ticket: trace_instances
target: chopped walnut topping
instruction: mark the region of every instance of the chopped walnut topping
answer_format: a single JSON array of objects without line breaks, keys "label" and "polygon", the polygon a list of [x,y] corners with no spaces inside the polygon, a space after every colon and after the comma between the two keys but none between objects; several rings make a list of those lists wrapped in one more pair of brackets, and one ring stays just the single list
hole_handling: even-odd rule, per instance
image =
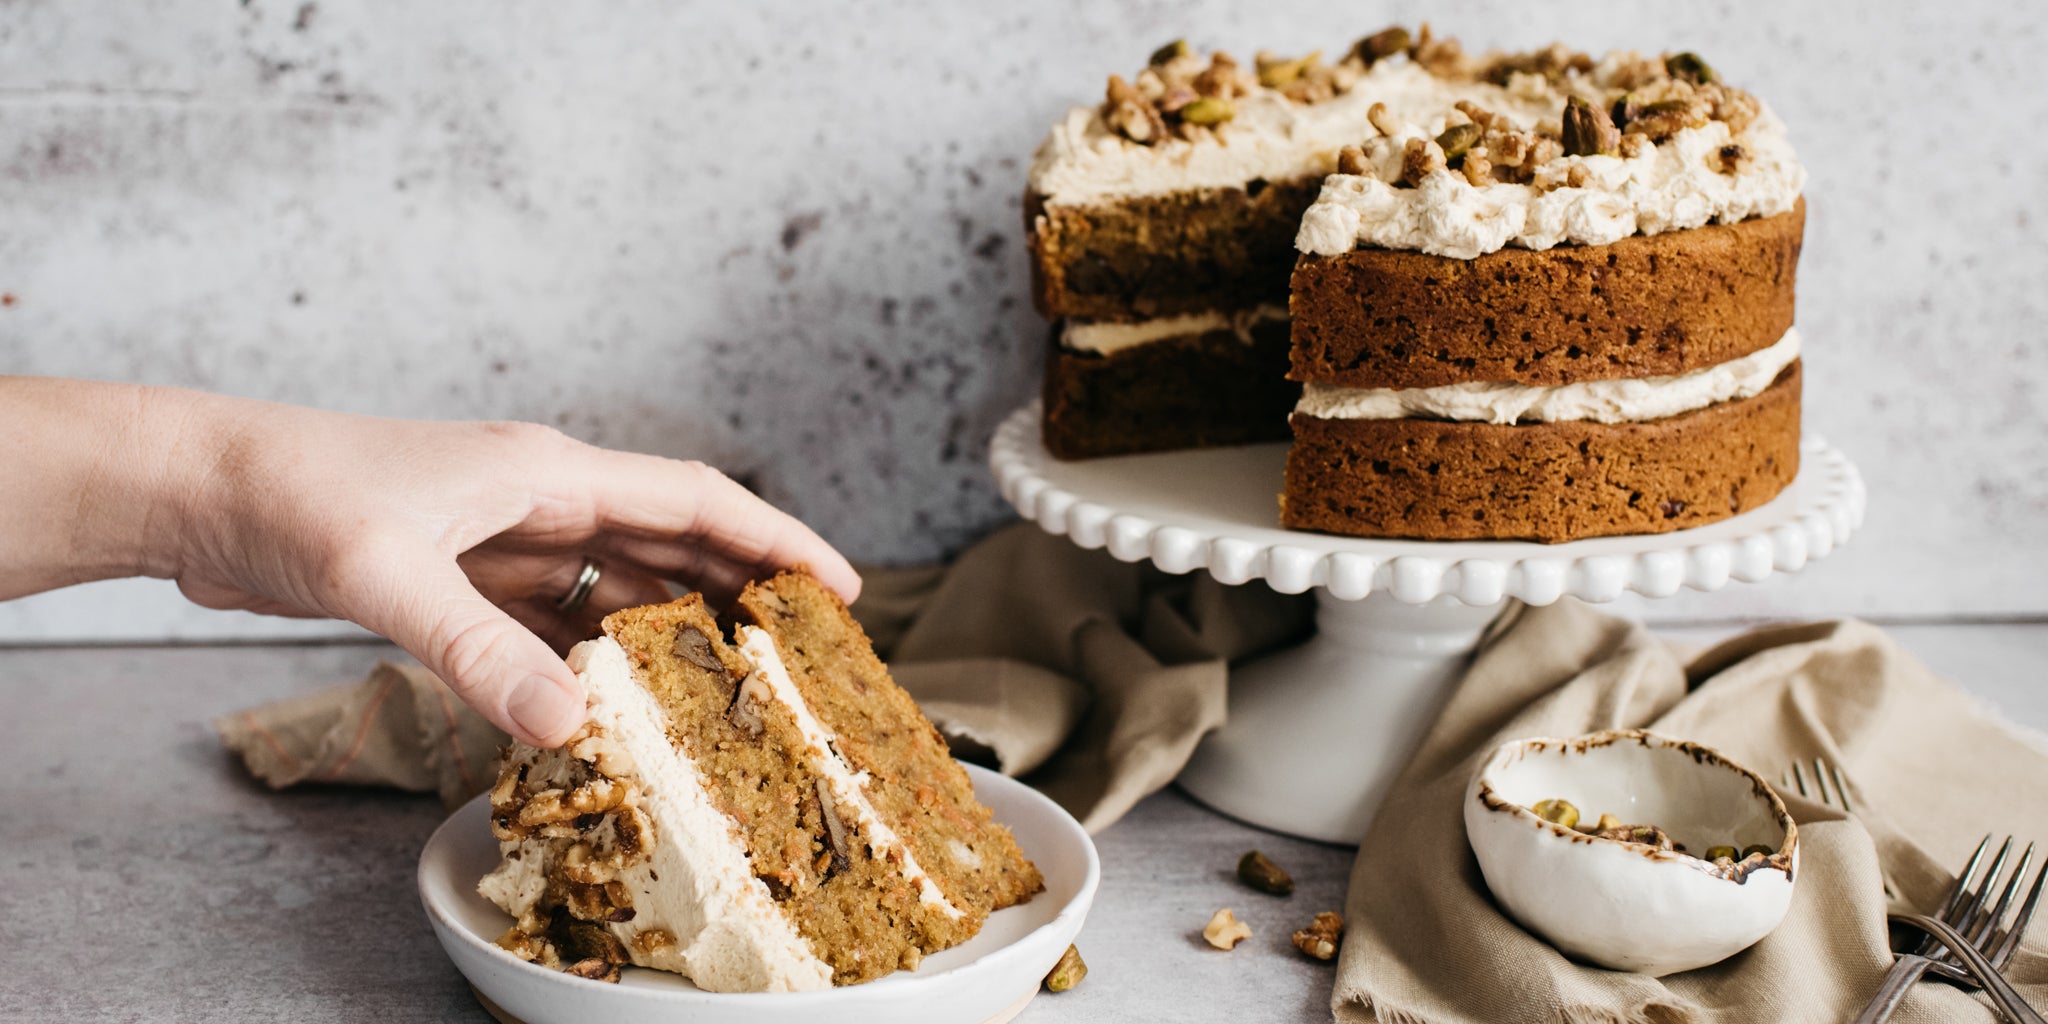
[{"label": "chopped walnut topping", "polygon": [[1621,136],[1619,147],[1620,155],[1626,159],[1633,159],[1643,156],[1648,152],[1652,145],[1646,136],[1638,132],[1631,132]]},{"label": "chopped walnut topping", "polygon": [[1461,170],[1468,183],[1476,187],[1483,187],[1493,183],[1492,166],[1482,147],[1467,153],[1462,163]]},{"label": "chopped walnut topping", "polygon": [[1110,75],[1108,83],[1104,116],[1109,126],[1132,141],[1148,145],[1154,144],[1166,135],[1165,124],[1157,109],[1132,86],[1118,75]]},{"label": "chopped walnut topping", "polygon": [[1418,184],[1430,173],[1447,168],[1443,150],[1430,140],[1411,138],[1406,144],[1403,155],[1402,170],[1395,184],[1404,187],[1413,187]]},{"label": "chopped walnut topping", "polygon": [[1717,151],[1718,169],[1723,174],[1735,174],[1752,159],[1749,152],[1743,145],[1731,143],[1723,146]]},{"label": "chopped walnut topping", "polygon": [[649,929],[636,934],[631,942],[634,948],[642,957],[648,957],[675,946],[678,942],[672,933],[661,929]]},{"label": "chopped walnut topping", "polygon": [[1319,960],[1330,960],[1335,956],[1342,938],[1343,922],[1340,914],[1326,911],[1317,914],[1310,925],[1294,933],[1292,937],[1293,944],[1304,953]]},{"label": "chopped walnut topping", "polygon": [[1561,84],[1574,75],[1583,75],[1592,71],[1595,65],[1589,54],[1570,50],[1557,42],[1547,48],[1518,54],[1497,55],[1491,58],[1480,72],[1480,78],[1498,85],[1507,85],[1517,73],[1532,75],[1554,84]]},{"label": "chopped walnut topping", "polygon": [[1410,60],[1436,76],[1447,79],[1462,79],[1475,77],[1480,68],[1477,61],[1465,54],[1460,43],[1453,36],[1439,40],[1434,38],[1429,23],[1425,22],[1420,25],[1419,32],[1409,50]]},{"label": "chopped walnut topping", "polygon": [[1340,149],[1337,158],[1337,174],[1372,176],[1373,172],[1372,165],[1367,161],[1363,149],[1356,145],[1346,145]]},{"label": "chopped walnut topping", "polygon": [[1368,120],[1375,129],[1383,136],[1391,137],[1397,134],[1401,128],[1400,122],[1394,118],[1382,102],[1375,102],[1369,108],[1367,114]]},{"label": "chopped walnut topping", "polygon": [[1232,950],[1238,942],[1251,936],[1251,930],[1247,925],[1237,919],[1231,909],[1225,908],[1215,912],[1202,930],[1203,939],[1218,950]]}]

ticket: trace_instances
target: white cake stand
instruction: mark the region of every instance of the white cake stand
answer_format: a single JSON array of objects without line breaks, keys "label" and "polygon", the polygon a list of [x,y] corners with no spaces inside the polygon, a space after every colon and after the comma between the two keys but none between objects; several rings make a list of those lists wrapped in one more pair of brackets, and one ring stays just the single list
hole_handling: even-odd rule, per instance
[{"label": "white cake stand", "polygon": [[1387,787],[1419,742],[1486,628],[1513,600],[1545,605],[1567,595],[1593,602],[1610,602],[1629,590],[1655,598],[1794,572],[1843,543],[1862,520],[1866,491],[1856,470],[1839,451],[1817,437],[1803,438],[1801,468],[1794,482],[1769,504],[1726,521],[1674,533],[1594,539],[1554,545],[1519,542],[1433,542],[1352,538],[1280,529],[1277,506],[1287,445],[1272,444],[1061,462],[1043,449],[1036,402],[1008,417],[992,440],[991,465],[1005,499],[1046,530],[1129,562],[1148,560],[1172,574],[1205,569],[1226,585],[1261,580],[1280,593],[1317,592],[1317,633],[1311,641],[1234,668],[1226,724],[1204,739],[1178,781],[1197,799],[1233,817],[1269,829],[1326,842],[1357,843]]}]

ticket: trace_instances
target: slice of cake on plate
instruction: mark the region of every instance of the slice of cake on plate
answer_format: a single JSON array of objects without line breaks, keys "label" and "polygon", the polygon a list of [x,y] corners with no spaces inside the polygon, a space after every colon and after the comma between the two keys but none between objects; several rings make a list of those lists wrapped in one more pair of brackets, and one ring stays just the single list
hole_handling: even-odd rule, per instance
[{"label": "slice of cake on plate", "polygon": [[698,597],[618,612],[604,620],[604,636],[577,646],[569,660],[588,690],[590,722],[560,750],[512,747],[490,798],[503,860],[478,889],[517,920],[499,944],[526,959],[588,976],[616,978],[619,965],[633,964],[686,974],[700,988],[717,991],[789,991],[870,981],[972,937],[991,912],[1029,899],[1043,883],[1006,828],[992,821],[941,736],[893,680],[837,597],[805,573],[787,573],[743,592],[732,643]]},{"label": "slice of cake on plate", "polygon": [[1796,476],[1799,455],[1800,341],[1793,325],[1795,270],[1803,236],[1805,176],[1775,115],[1690,53],[1655,59],[1614,53],[1599,61],[1555,47],[1532,55],[1439,61],[1406,104],[1377,106],[1302,220],[1292,284],[1292,378],[1303,383],[1281,501],[1284,526],[1349,534],[1430,539],[1500,538],[1546,541],[1675,530],[1721,519],[1765,504]]}]

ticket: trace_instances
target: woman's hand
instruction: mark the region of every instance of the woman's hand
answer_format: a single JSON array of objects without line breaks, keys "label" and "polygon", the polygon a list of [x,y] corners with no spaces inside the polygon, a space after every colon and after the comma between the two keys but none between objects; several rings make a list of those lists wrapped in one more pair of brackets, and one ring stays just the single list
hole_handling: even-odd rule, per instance
[{"label": "woman's hand", "polygon": [[[801,563],[850,601],[860,584],[849,564],[811,530],[706,465],[594,448],[533,424],[401,421],[356,416],[177,391],[59,382],[72,387],[118,389],[135,445],[97,445],[116,462],[160,458],[157,466],[118,465],[81,490],[77,506],[86,523],[132,519],[133,508],[104,509],[103,502],[151,504],[133,533],[145,539],[134,572],[175,578],[186,596],[207,607],[353,620],[405,648],[490,720],[528,743],[556,746],[583,722],[583,692],[556,651],[594,634],[596,619],[615,608],[669,599],[663,580],[681,583],[721,605],[750,579]],[[554,603],[571,589],[587,556],[603,573],[584,610],[562,615]]]}]

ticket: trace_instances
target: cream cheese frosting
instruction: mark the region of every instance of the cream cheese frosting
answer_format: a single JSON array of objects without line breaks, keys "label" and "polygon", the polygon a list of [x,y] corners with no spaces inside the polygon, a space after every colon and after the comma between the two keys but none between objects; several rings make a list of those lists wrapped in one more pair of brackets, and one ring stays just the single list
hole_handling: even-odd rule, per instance
[{"label": "cream cheese frosting", "polygon": [[1242,343],[1252,344],[1252,330],[1261,323],[1287,320],[1290,314],[1284,306],[1261,305],[1252,309],[1228,312],[1212,311],[1163,317],[1128,323],[1101,321],[1068,321],[1062,329],[1061,344],[1068,349],[1105,355],[1165,339],[1227,330],[1233,332]]},{"label": "cream cheese frosting", "polygon": [[[1461,174],[1443,169],[1430,172],[1414,188],[1397,188],[1386,181],[1398,175],[1402,149],[1410,138],[1433,138],[1445,128],[1442,116],[1420,125],[1410,123],[1393,136],[1373,140],[1366,153],[1382,169],[1379,176],[1333,174],[1325,180],[1318,198],[1305,213],[1295,244],[1302,253],[1333,256],[1361,247],[1397,249],[1468,259],[1512,245],[1540,251],[1564,243],[1598,246],[1637,234],[1649,235],[1791,211],[1807,177],[1787,141],[1783,124],[1767,108],[1737,137],[1722,120],[1681,130],[1661,143],[1646,143],[1634,157],[1598,155],[1562,157],[1541,167],[1534,184],[1493,183],[1475,187]],[[1732,174],[1718,169],[1722,147],[1739,142],[1749,155]],[[1582,168],[1586,185],[1565,186],[1574,168]]]},{"label": "cream cheese frosting", "polygon": [[1072,204],[1209,187],[1239,187],[1255,179],[1282,181],[1323,175],[1334,169],[1338,150],[1376,134],[1367,116],[1374,102],[1385,103],[1390,113],[1412,123],[1439,117],[1463,98],[1531,122],[1546,116],[1555,119],[1564,101],[1531,75],[1537,86],[1502,87],[1483,82],[1444,80],[1402,58],[1377,63],[1344,93],[1318,104],[1296,103],[1273,89],[1261,88],[1234,101],[1236,116],[1212,134],[1191,140],[1172,138],[1150,147],[1132,143],[1111,128],[1096,106],[1074,106],[1053,128],[1034,154],[1029,186],[1050,203]]},{"label": "cream cheese frosting", "polygon": [[[1454,108],[1467,100],[1525,129],[1558,125],[1569,93],[1539,75],[1513,72],[1503,86],[1476,79],[1440,77],[1399,56],[1374,64],[1344,92],[1321,103],[1299,103],[1264,87],[1236,99],[1233,119],[1193,138],[1168,137],[1149,147],[1132,142],[1111,127],[1098,107],[1077,105],[1056,124],[1034,154],[1029,186],[1050,204],[1080,204],[1214,187],[1241,187],[1254,180],[1290,181],[1330,174],[1344,145],[1363,145],[1376,170],[1375,175],[1330,175],[1299,229],[1298,250],[1328,256],[1368,245],[1468,259],[1509,245],[1542,250],[1564,243],[1592,244],[1791,211],[1806,180],[1779,119],[1759,101],[1759,114],[1736,136],[1722,120],[1678,131],[1660,143],[1642,145],[1633,156],[1570,156],[1545,162],[1531,184],[1497,182],[1476,186],[1449,168],[1431,171],[1413,188],[1394,187],[1408,139],[1434,139],[1462,116]],[[1602,82],[1633,55],[1611,54],[1590,72],[1588,82]],[[1721,149],[1740,144],[1747,153],[1733,170],[1722,171]],[[1385,104],[1384,134],[1368,118],[1373,104]]]},{"label": "cream cheese frosting", "polygon": [[[609,637],[579,643],[567,660],[586,688],[590,721],[626,754],[627,765],[606,764],[608,771],[631,775],[655,837],[646,856],[624,864],[616,878],[632,892],[633,918],[605,926],[625,945],[635,963],[685,974],[699,987],[711,991],[796,991],[829,988],[833,971],[812,951],[754,873],[728,819],[713,806],[697,768],[668,738],[662,711],[651,694],[634,680],[625,651]],[[502,844],[503,862],[479,884],[479,892],[516,918],[532,909],[542,896],[548,871],[572,840],[531,838]],[[577,763],[565,750],[531,751],[528,778],[540,784],[566,782]],[[656,929],[675,939],[646,952],[634,939]]]},{"label": "cream cheese frosting", "polygon": [[1499,424],[1534,422],[1585,421],[1610,424],[1662,419],[1725,401],[1751,397],[1764,391],[1800,354],[1800,340],[1794,328],[1773,345],[1743,357],[1681,375],[1579,382],[1551,387],[1507,383],[1465,383],[1418,389],[1360,389],[1313,383],[1307,384],[1295,412],[1323,419],[1373,419],[1426,418]]},{"label": "cream cheese frosting", "polygon": [[836,812],[853,818],[867,837],[870,850],[877,859],[898,862],[908,880],[918,888],[920,901],[955,920],[964,915],[945,896],[899,835],[881,819],[864,792],[868,774],[854,771],[838,754],[830,733],[809,708],[779,655],[771,636],[756,626],[740,626],[737,637],[740,649],[755,666],[754,678],[765,684],[772,699],[790,708],[807,746],[809,762],[830,789]]}]

